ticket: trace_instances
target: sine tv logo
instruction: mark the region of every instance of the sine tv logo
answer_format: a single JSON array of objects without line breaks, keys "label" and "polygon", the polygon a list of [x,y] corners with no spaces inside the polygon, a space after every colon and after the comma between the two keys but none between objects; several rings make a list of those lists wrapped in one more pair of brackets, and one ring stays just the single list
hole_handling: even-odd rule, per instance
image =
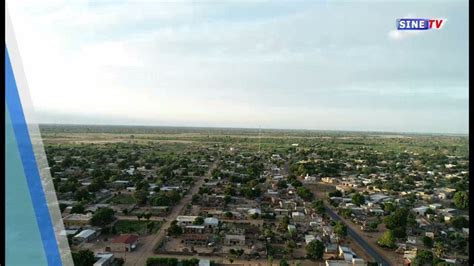
[{"label": "sine tv logo", "polygon": [[396,20],[397,22],[397,29],[400,30],[422,30],[437,29],[437,30],[441,29],[443,25],[444,25],[446,20],[444,19],[434,19],[414,18],[401,18]]}]

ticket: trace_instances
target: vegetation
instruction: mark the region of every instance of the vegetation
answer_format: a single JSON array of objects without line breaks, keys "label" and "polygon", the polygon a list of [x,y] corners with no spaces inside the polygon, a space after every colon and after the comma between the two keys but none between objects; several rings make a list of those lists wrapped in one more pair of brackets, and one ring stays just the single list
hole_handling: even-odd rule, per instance
[{"label": "vegetation", "polygon": [[95,262],[96,260],[93,252],[89,250],[85,249],[87,250],[80,250],[76,252],[72,252],[72,256],[74,264],[74,265],[81,266],[92,266]]},{"label": "vegetation", "polygon": [[306,246],[306,250],[308,258],[314,260],[321,260],[323,256],[325,247],[324,248],[324,244],[321,241],[317,240],[313,240]]},{"label": "vegetation", "polygon": [[115,219],[114,215],[115,211],[110,208],[101,208],[97,210],[92,217],[91,222],[92,225],[101,227],[105,226],[109,224]]},{"label": "vegetation", "polygon": [[377,242],[380,246],[385,247],[391,249],[395,247],[395,238],[393,233],[391,230],[387,230],[379,239]]},{"label": "vegetation", "polygon": [[156,232],[160,227],[161,222],[149,221],[134,221],[124,220],[120,220],[115,223],[114,228],[115,226],[115,232],[120,233],[129,233],[148,234]]}]

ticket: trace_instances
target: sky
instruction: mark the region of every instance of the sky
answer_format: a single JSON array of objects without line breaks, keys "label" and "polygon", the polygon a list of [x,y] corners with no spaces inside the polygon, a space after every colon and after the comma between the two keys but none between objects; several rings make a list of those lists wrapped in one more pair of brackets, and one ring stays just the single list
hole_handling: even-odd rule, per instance
[{"label": "sky", "polygon": [[[7,1],[26,75],[37,120],[42,123],[140,125],[266,128],[443,133],[468,133],[468,1],[290,1],[286,0],[262,1],[196,1],[182,0],[170,1],[124,0],[104,1],[19,0]],[[442,29],[417,32],[396,31],[396,19],[405,17],[445,19]]]}]

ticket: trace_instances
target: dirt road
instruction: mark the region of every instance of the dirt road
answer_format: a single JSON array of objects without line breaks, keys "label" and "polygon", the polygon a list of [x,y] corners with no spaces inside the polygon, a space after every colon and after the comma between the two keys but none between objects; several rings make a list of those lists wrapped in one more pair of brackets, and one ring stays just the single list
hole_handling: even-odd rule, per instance
[{"label": "dirt road", "polygon": [[170,214],[165,217],[166,222],[164,223],[156,234],[150,238],[146,239],[145,240],[140,247],[136,252],[136,256],[130,256],[129,254],[125,265],[135,265],[139,266],[146,265],[147,258],[155,255],[154,252],[155,247],[166,237],[167,231],[172,221],[176,219],[182,212],[187,205],[191,203],[192,197],[199,192],[199,188],[205,183],[205,179],[210,177],[213,169],[217,167],[219,160],[216,160],[211,166],[206,174],[206,175],[199,177],[192,187],[189,189],[187,193],[180,201],[172,210]]}]

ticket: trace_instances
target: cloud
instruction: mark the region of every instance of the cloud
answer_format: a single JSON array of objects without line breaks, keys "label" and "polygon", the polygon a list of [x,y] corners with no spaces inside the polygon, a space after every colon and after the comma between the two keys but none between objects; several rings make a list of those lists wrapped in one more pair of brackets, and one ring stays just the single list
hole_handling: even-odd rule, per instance
[{"label": "cloud", "polygon": [[[54,122],[55,113],[59,122],[68,122],[64,113],[72,117],[87,115],[86,122],[95,117],[102,122],[111,117],[116,121],[128,119],[142,123],[197,125],[253,126],[265,122],[268,127],[326,128],[353,127],[402,128],[407,106],[414,113],[406,124],[407,129],[413,128],[418,118],[433,117],[423,122],[432,128],[467,129],[467,123],[463,125],[466,112],[451,107],[455,103],[443,92],[453,89],[462,101],[467,101],[467,36],[464,32],[466,18],[454,15],[467,5],[457,3],[450,12],[460,22],[441,31],[408,41],[420,32],[392,30],[395,18],[412,10],[437,14],[445,11],[448,4],[437,5],[402,3],[361,5],[353,3],[322,4],[300,1],[296,5],[283,1],[233,1],[229,2],[201,1],[191,3],[163,1],[109,1],[98,3],[79,1],[54,1],[50,3],[29,0],[10,2],[12,17],[30,88],[33,104],[42,113],[48,113],[47,122]],[[400,124],[392,125],[389,119],[368,114],[372,112],[398,117]],[[437,120],[441,113],[455,113],[453,119]],[[426,45],[429,37],[433,45]]]},{"label": "cloud", "polygon": [[394,29],[394,30],[389,31],[388,36],[390,39],[400,41],[398,40],[403,40],[408,38],[417,36],[421,34],[423,32],[421,31],[410,31],[408,30],[402,31]]}]

